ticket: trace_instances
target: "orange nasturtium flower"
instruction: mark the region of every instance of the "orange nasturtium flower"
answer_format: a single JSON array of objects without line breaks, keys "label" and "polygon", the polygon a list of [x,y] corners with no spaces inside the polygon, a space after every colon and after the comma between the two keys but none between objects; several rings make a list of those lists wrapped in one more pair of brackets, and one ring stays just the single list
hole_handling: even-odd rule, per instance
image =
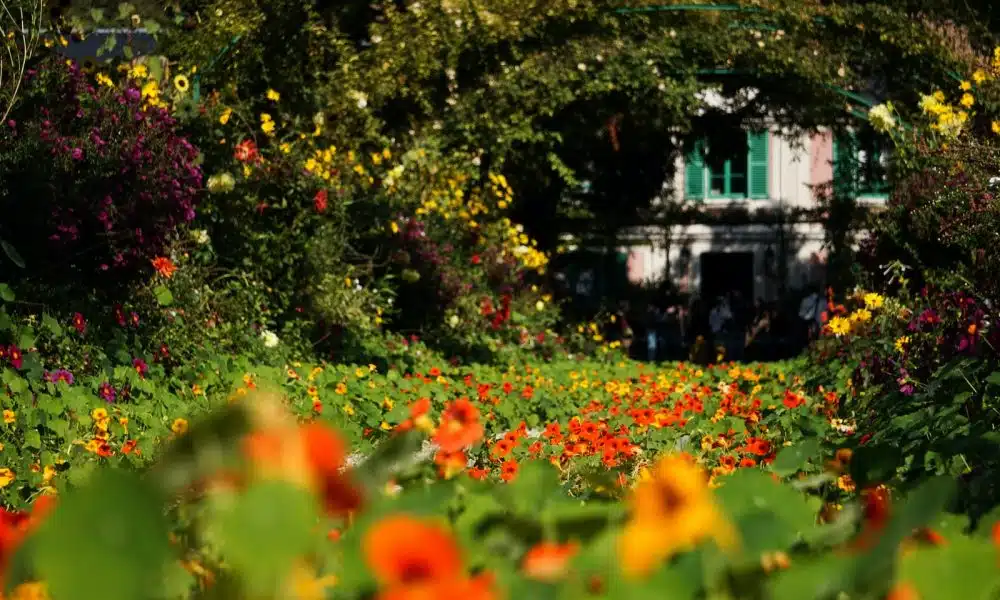
[{"label": "orange nasturtium flower", "polygon": [[701,468],[689,460],[678,456],[669,456],[659,461],[650,472],[650,476],[637,484],[630,499],[632,518],[625,528],[620,541],[620,555],[623,571],[630,576],[639,576],[647,574],[663,561],[708,539],[712,539],[723,548],[731,547],[736,541],[732,527],[716,504],[705,474]]},{"label": "orange nasturtium flower", "polygon": [[152,264],[155,270],[162,276],[167,279],[171,278],[176,271],[177,267],[170,258],[164,257],[158,257],[152,260]]},{"label": "orange nasturtium flower", "polygon": [[366,560],[382,589],[377,600],[441,600],[445,598],[461,598],[465,600],[493,600],[496,596],[492,589],[492,577],[482,575],[470,578],[466,575],[460,548],[452,535],[444,527],[433,522],[405,515],[394,515],[382,519],[367,531],[362,541],[362,547]]},{"label": "orange nasturtium flower", "polygon": [[479,419],[479,410],[466,398],[462,397],[451,403],[442,413],[440,426],[432,440],[445,452],[452,452],[460,450],[472,445],[481,440],[484,434],[484,429]]},{"label": "orange nasturtium flower", "polygon": [[579,549],[579,544],[572,542],[563,544],[552,542],[541,542],[532,547],[525,555],[522,562],[522,570],[525,576],[532,579],[549,582],[560,580],[566,573],[570,561]]},{"label": "orange nasturtium flower", "polygon": [[362,500],[360,491],[343,470],[346,463],[346,446],[333,430],[320,423],[310,423],[297,426],[293,423],[282,423],[277,418],[275,425],[249,435],[245,440],[244,450],[259,475],[281,479],[304,485],[321,496],[326,511],[332,515],[346,514],[359,508]]}]

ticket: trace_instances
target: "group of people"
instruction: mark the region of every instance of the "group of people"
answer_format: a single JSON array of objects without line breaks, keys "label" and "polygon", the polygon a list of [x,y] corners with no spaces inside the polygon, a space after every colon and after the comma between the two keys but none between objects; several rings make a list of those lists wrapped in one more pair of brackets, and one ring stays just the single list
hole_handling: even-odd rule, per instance
[{"label": "group of people", "polygon": [[[826,300],[817,287],[810,287],[799,304],[797,314],[793,306],[776,302],[765,302],[761,297],[750,303],[737,289],[708,301],[694,296],[687,304],[677,299],[671,299],[661,304],[648,303],[645,315],[633,315],[631,321],[636,328],[637,339],[646,341],[644,345],[633,344],[633,356],[651,361],[690,359],[703,362],[713,362],[717,357],[719,347],[723,348],[726,359],[739,360],[772,360],[792,356],[817,336],[822,325],[821,315],[826,311]],[[626,315],[627,310],[622,310],[619,314]],[[703,352],[704,356],[691,356]]]}]

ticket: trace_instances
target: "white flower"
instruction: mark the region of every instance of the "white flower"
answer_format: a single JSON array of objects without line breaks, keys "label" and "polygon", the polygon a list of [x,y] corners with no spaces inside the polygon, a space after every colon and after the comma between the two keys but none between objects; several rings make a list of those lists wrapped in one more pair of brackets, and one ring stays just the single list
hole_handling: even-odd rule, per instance
[{"label": "white flower", "polygon": [[278,336],[274,333],[265,329],[261,331],[260,336],[262,340],[263,344],[266,348],[274,348],[279,344],[279,340]]},{"label": "white flower", "polygon": [[377,44],[381,42],[382,41],[382,37],[378,35],[374,35],[373,37],[372,35],[371,41],[373,44]]},{"label": "white flower", "polygon": [[472,164],[477,167],[481,165],[481,157],[477,156],[472,159]]},{"label": "white flower", "polygon": [[883,132],[887,132],[895,128],[896,122],[892,112],[892,107],[890,103],[885,103],[877,105],[870,109],[868,116],[869,120],[874,128],[878,131]]},{"label": "white flower", "polygon": [[458,326],[460,321],[458,315],[454,315],[454,314],[449,317],[449,318],[448,322],[450,327],[454,328]]},{"label": "white flower", "polygon": [[193,239],[200,245],[205,245],[209,243],[210,239],[207,230],[200,229],[198,230],[193,230],[191,233]]},{"label": "white flower", "polygon": [[365,93],[358,91],[353,91],[348,94],[352,98],[356,101],[358,107],[364,109],[367,105],[368,101],[367,96]]},{"label": "white flower", "polygon": [[541,300],[537,300],[536,305],[535,304],[536,310],[540,311],[544,310],[545,306],[545,302]]}]

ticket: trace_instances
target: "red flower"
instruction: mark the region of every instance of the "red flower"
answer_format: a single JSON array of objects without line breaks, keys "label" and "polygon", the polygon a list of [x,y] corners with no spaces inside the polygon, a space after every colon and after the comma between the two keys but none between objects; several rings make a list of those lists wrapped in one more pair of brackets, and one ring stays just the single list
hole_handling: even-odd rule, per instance
[{"label": "red flower", "polygon": [[315,209],[317,213],[323,213],[326,209],[328,205],[328,193],[326,189],[320,189],[314,197],[314,203]]},{"label": "red flower", "polygon": [[176,265],[167,257],[157,257],[151,261],[154,268],[160,275],[167,279],[171,278],[177,269]]},{"label": "red flower", "polygon": [[79,332],[77,333],[83,334],[86,330],[86,321],[81,313],[78,312],[74,314],[73,320],[73,324],[74,328]]},{"label": "red flower", "polygon": [[234,158],[241,162],[252,162],[257,160],[259,156],[255,141],[248,139],[242,141],[235,146],[234,154]]},{"label": "red flower", "polygon": [[477,254],[476,254],[472,256],[471,261],[473,265],[478,265],[481,263],[481,259],[479,255]]}]

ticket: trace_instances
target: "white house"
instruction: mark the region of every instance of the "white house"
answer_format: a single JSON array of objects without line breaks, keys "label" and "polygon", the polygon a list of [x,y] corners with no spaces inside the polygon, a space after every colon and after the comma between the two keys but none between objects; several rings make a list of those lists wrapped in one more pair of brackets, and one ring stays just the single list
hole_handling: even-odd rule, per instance
[{"label": "white house", "polygon": [[[747,143],[715,156],[710,148],[701,148],[701,143],[676,161],[673,180],[665,183],[662,202],[695,203],[709,213],[738,213],[744,216],[722,223],[642,227],[631,232],[631,243],[619,249],[628,255],[628,276],[631,283],[656,284],[668,279],[682,291],[712,297],[734,290],[765,301],[776,300],[781,289],[795,290],[809,283],[823,284],[825,256],[821,196],[833,186],[844,185],[860,204],[876,206],[886,201],[886,155],[873,131],[861,121],[859,131],[849,136],[836,136],[829,131],[808,135],[796,135],[774,130],[732,132],[734,136],[745,136]],[[793,214],[800,213],[799,222],[788,222]],[[814,213],[807,217],[800,214],[807,211]]]}]

